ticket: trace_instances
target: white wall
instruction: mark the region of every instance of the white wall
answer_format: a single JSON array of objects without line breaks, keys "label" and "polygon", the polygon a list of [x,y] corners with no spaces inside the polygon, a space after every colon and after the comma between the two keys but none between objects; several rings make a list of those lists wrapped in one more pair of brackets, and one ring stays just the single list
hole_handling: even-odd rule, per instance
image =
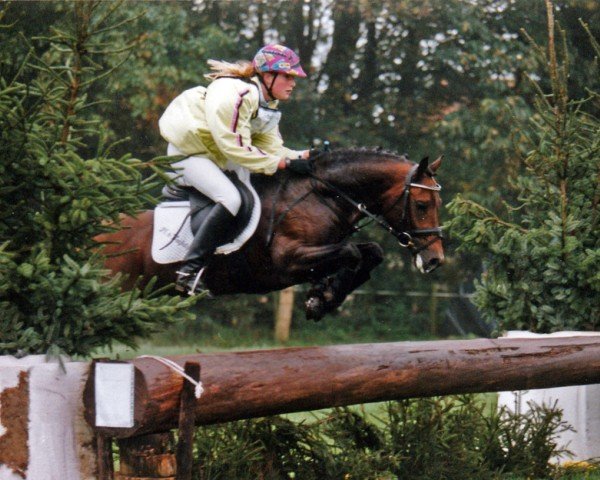
[{"label": "white wall", "polygon": [[[96,465],[94,437],[92,431],[83,418],[83,390],[88,373],[90,364],[85,362],[64,362],[64,370],[57,361],[47,362],[44,355],[17,358],[0,355],[0,440],[4,437],[3,448],[11,448],[12,439],[25,436],[27,440],[27,453],[26,480],[90,480],[96,478],[95,473]],[[20,377],[29,405],[26,412],[7,400],[8,396],[2,394],[8,389],[14,389],[19,383]],[[0,480],[8,480],[23,479],[19,472],[15,472],[13,466],[2,463],[2,459],[7,456],[0,451]],[[15,432],[16,426],[12,426],[10,432],[1,422],[7,415],[16,416],[26,416],[23,423],[24,432]],[[22,447],[22,440],[14,440],[14,447]],[[4,397],[5,405],[1,404]]]},{"label": "white wall", "polygon": [[[512,392],[500,392],[498,400],[498,406],[505,406],[513,412],[524,413],[528,410],[528,402],[534,402],[535,404],[552,406],[556,402],[556,407],[563,410],[563,419],[576,430],[565,432],[557,437],[559,447],[565,447],[573,453],[573,457],[556,459],[561,462],[568,461],[581,461],[600,456],[600,384],[562,387]],[[558,332],[551,334],[536,334],[525,331],[510,331],[504,336],[511,338],[527,338],[573,336],[599,336],[600,332]]]}]

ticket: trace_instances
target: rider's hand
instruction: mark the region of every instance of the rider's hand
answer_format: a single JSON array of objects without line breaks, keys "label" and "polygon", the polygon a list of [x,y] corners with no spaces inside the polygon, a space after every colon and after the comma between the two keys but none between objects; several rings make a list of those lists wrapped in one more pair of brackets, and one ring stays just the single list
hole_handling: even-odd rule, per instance
[{"label": "rider's hand", "polygon": [[303,158],[299,158],[295,159],[285,159],[285,167],[291,171],[298,174],[305,175],[312,173],[314,169],[313,162],[310,160]]}]

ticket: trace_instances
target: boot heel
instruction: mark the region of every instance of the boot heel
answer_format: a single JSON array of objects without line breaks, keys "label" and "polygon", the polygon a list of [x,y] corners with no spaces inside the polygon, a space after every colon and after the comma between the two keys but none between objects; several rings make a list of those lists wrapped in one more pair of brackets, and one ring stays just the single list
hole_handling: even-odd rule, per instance
[{"label": "boot heel", "polygon": [[193,275],[189,272],[181,271],[177,271],[176,274],[177,275],[175,283],[175,290],[181,293],[186,293],[188,289],[189,283],[189,278]]}]

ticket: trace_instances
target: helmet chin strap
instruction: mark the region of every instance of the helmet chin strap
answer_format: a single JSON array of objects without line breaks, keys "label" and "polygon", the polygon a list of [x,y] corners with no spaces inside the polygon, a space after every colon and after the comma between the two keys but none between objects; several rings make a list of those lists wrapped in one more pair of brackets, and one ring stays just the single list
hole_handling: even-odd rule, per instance
[{"label": "helmet chin strap", "polygon": [[271,72],[269,73],[273,73],[273,78],[270,84],[271,85],[267,85],[263,77],[263,75],[259,75],[259,79],[260,81],[264,86],[271,100],[276,100],[275,96],[273,94],[272,89],[275,82],[279,74],[279,72]]}]

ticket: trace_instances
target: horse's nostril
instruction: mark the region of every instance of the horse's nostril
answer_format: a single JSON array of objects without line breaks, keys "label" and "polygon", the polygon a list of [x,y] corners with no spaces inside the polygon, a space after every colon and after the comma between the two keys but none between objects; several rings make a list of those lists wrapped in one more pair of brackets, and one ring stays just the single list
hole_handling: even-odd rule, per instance
[{"label": "horse's nostril", "polygon": [[428,273],[436,269],[441,263],[439,259],[437,258],[433,258],[428,261],[426,270]]}]

